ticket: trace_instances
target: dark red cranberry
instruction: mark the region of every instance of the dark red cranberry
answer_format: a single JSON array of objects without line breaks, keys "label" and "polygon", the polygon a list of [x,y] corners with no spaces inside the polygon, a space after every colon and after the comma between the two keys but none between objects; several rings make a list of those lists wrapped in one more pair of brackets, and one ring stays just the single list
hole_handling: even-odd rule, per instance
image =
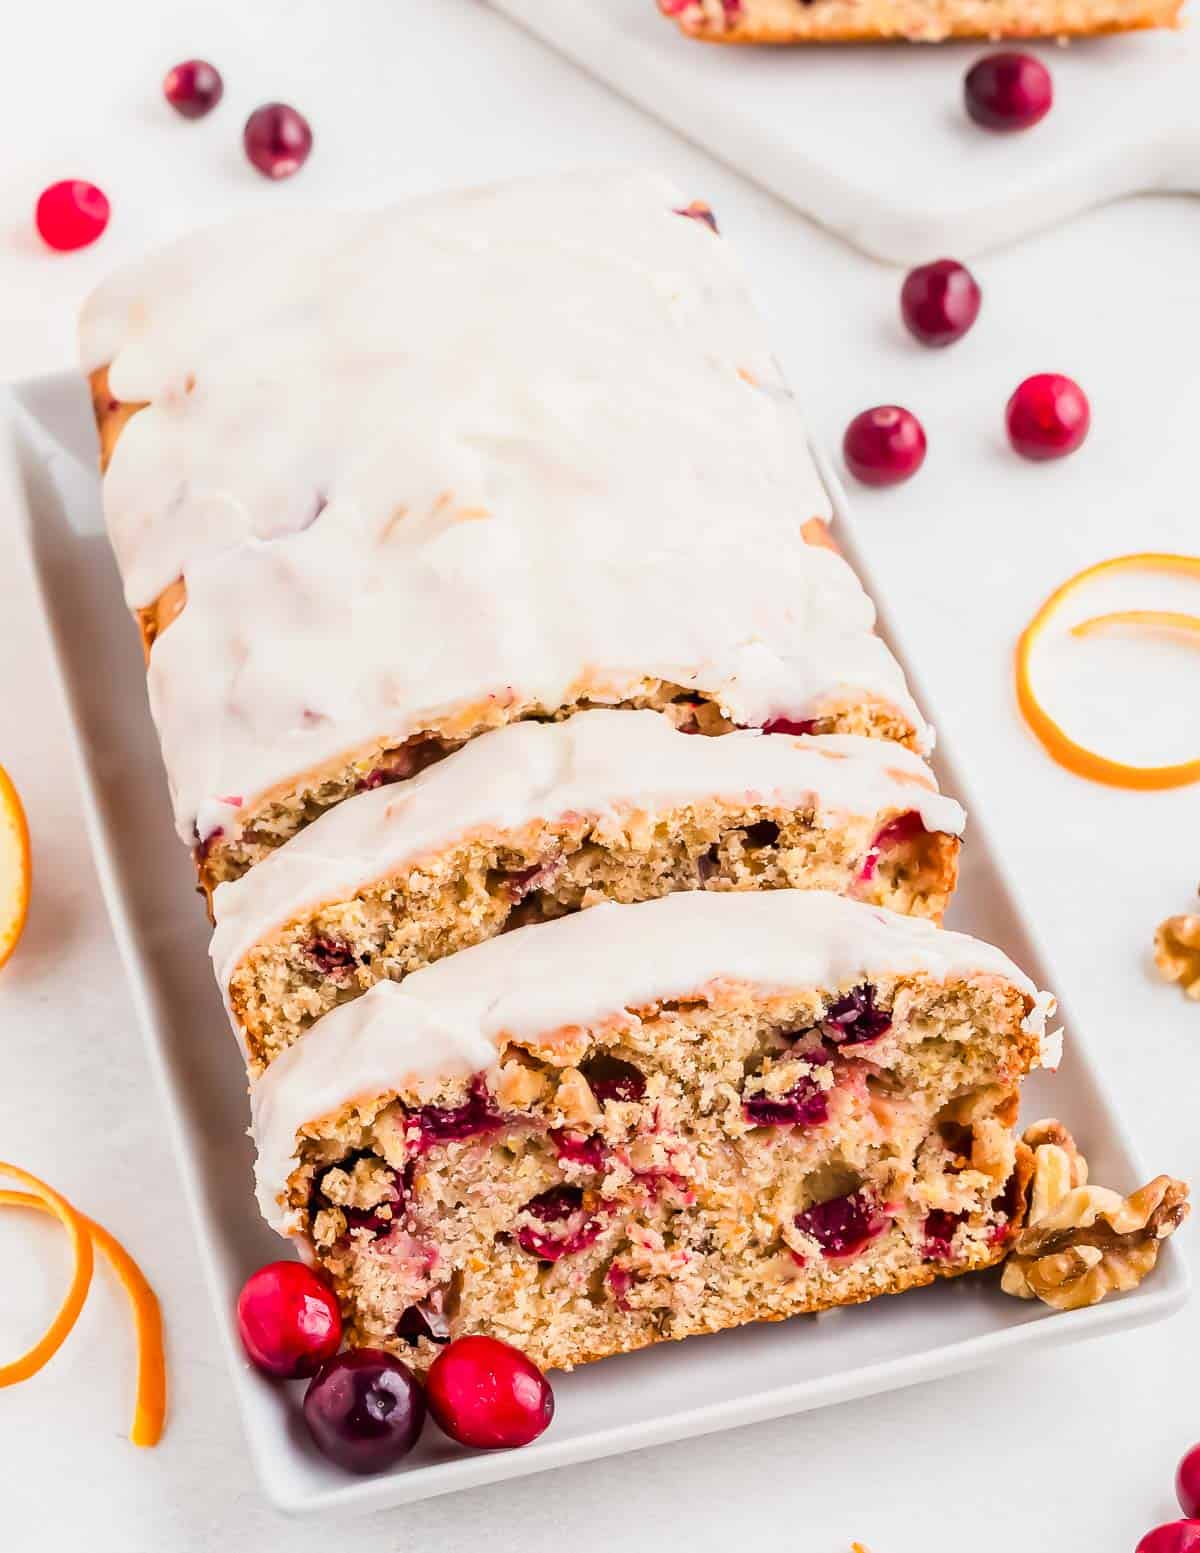
[{"label": "dark red cranberry", "polygon": [[408,1124],[419,1152],[436,1143],[456,1141],[493,1132],[506,1125],[507,1118],[494,1108],[491,1094],[481,1074],[472,1079],[466,1102],[456,1107],[425,1106],[414,1112]]},{"label": "dark red cranberry", "polygon": [[256,1368],[274,1377],[290,1379],[311,1376],[338,1350],[343,1330],[338,1304],[332,1291],[315,1271],[298,1262],[276,1261],[261,1268],[244,1283],[237,1302],[238,1331],[246,1353]]},{"label": "dark red cranberry", "polygon": [[189,119],[201,118],[217,106],[223,94],[223,81],[218,71],[208,61],[193,59],[177,65],[168,72],[164,80],[163,89],[167,102],[180,114]]},{"label": "dark red cranberry", "polygon": [[892,847],[902,844],[926,833],[920,814],[915,811],[909,811],[884,825],[877,834],[864,857],[858,876],[861,881],[869,880],[874,876],[880,856]]},{"label": "dark red cranberry", "polygon": [[405,776],[404,772],[382,767],[376,767],[358,782],[356,791],[371,791],[386,785],[390,785],[403,780]]},{"label": "dark red cranberry", "polygon": [[876,1003],[876,988],[864,982],[839,998],[827,1008],[822,1027],[825,1035],[830,1041],[842,1046],[863,1044],[879,1038],[891,1028],[891,1012],[879,1008]]},{"label": "dark red cranberry", "polygon": [[480,1449],[507,1449],[529,1444],[546,1430],[554,1415],[554,1395],[546,1378],[528,1358],[510,1345],[486,1336],[466,1336],[455,1341],[436,1358],[426,1377],[426,1398],[430,1412],[441,1429],[458,1443]]},{"label": "dark red cranberry", "polygon": [[893,405],[883,405],[862,412],[850,422],[843,437],[843,455],[848,469],[861,483],[878,487],[894,485],[907,480],[922,466],[926,452],[926,437],[920,422],[906,409]]},{"label": "dark red cranberry", "polygon": [[317,934],[305,944],[305,952],[322,974],[338,979],[346,976],[355,968],[357,961],[352,947],[343,941],[324,934]]},{"label": "dark red cranberry", "polygon": [[764,820],[746,827],[744,834],[747,844],[753,847],[768,847],[775,846],[778,842],[780,833],[778,823],[768,820]]},{"label": "dark red cranberry", "polygon": [[436,1288],[428,1297],[405,1310],[396,1326],[396,1335],[406,1341],[415,1342],[423,1338],[438,1344],[449,1343],[451,1336],[449,1319],[445,1311],[445,1290]]},{"label": "dark red cranberry", "polygon": [[924,1256],[926,1260],[949,1261],[952,1256],[952,1243],[957,1229],[966,1219],[967,1215],[963,1213],[954,1214],[944,1210],[930,1210],[924,1222]]},{"label": "dark red cranberry", "polygon": [[1163,1524],[1151,1530],[1137,1544],[1135,1553],[1200,1553],[1200,1519],[1186,1519]]},{"label": "dark red cranberry", "polygon": [[975,123],[990,130],[1004,132],[1024,130],[1039,122],[1050,109],[1053,99],[1053,83],[1050,73],[1040,60],[1028,54],[1004,51],[984,56],[972,66],[964,79],[964,95],[967,114]]},{"label": "dark red cranberry", "polygon": [[559,1160],[564,1160],[595,1171],[602,1171],[605,1167],[609,1151],[606,1143],[598,1134],[582,1135],[563,1130],[552,1129],[549,1135],[555,1146]]},{"label": "dark red cranberry", "polygon": [[578,1187],[561,1184],[531,1199],[521,1210],[548,1227],[545,1232],[530,1226],[522,1226],[516,1232],[517,1243],[529,1254],[546,1261],[556,1261],[566,1255],[575,1253],[591,1245],[599,1236],[603,1227],[601,1220],[585,1207],[583,1191]]},{"label": "dark red cranberry", "polygon": [[48,186],[38,198],[35,211],[35,225],[44,242],[55,251],[71,251],[87,246],[99,238],[107,226],[110,215],[109,200],[97,186],[82,180],[64,180]]},{"label": "dark red cranberry", "polygon": [[1184,1455],[1179,1464],[1175,1480],[1176,1495],[1181,1508],[1187,1517],[1200,1518],[1200,1444],[1194,1446]]},{"label": "dark red cranberry", "polygon": [[903,283],[900,296],[902,318],[911,334],[922,344],[935,348],[947,346],[962,337],[972,326],[978,315],[981,302],[981,291],[971,272],[959,262],[949,259],[939,260],[910,270]]},{"label": "dark red cranberry", "polygon": [[548,887],[565,866],[565,859],[560,855],[523,869],[508,873],[502,881],[505,892],[513,903],[518,903],[533,892]]},{"label": "dark red cranberry", "polygon": [[273,180],[281,180],[294,175],[307,160],[313,144],[312,132],[306,120],[294,109],[283,103],[269,103],[253,111],[247,120],[243,132],[243,142],[248,159],[261,174]]},{"label": "dark red cranberry", "polygon": [[717,222],[713,212],[706,202],[699,200],[693,200],[688,206],[676,209],[674,213],[696,220],[705,224],[715,233],[719,231]]},{"label": "dark red cranberry", "polygon": [[384,1470],[402,1459],[415,1446],[425,1419],[425,1400],[415,1377],[403,1362],[380,1350],[362,1347],[333,1357],[310,1382],[303,1401],[304,1418],[315,1443],[327,1457],[349,1472],[364,1475]]},{"label": "dark red cranberry", "polygon": [[629,1269],[614,1262],[609,1268],[604,1278],[612,1293],[614,1301],[618,1308],[624,1311],[629,1309],[628,1295],[635,1281],[633,1275]]},{"label": "dark red cranberry", "polygon": [[746,1120],[753,1126],[774,1126],[792,1124],[817,1127],[828,1120],[828,1096],[810,1077],[804,1077],[784,1095],[775,1097],[760,1093],[744,1101],[743,1109]]},{"label": "dark red cranberry", "polygon": [[866,1192],[861,1191],[818,1204],[795,1216],[795,1227],[816,1240],[827,1258],[849,1257],[857,1254],[886,1227],[887,1220],[876,1208]]},{"label": "dark red cranberry", "polygon": [[633,1102],[640,1100],[645,1093],[646,1083],[644,1075],[635,1065],[607,1055],[600,1055],[584,1065],[583,1072],[594,1095],[598,1101]]},{"label": "dark red cranberry", "polygon": [[762,733],[767,734],[783,734],[795,736],[802,736],[812,734],[817,726],[817,719],[797,720],[780,717],[769,719],[762,727]]},{"label": "dark red cranberry", "polygon": [[1053,373],[1040,373],[1025,379],[1013,393],[1006,406],[1006,428],[1012,448],[1025,459],[1043,461],[1066,456],[1079,448],[1087,436],[1090,424],[1090,406],[1081,388],[1069,377]]}]

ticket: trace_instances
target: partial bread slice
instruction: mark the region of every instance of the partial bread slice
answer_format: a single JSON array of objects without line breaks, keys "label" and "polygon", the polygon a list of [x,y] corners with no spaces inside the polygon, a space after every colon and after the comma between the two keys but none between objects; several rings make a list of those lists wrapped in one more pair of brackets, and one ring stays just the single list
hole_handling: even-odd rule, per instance
[{"label": "partial bread slice", "polygon": [[690,36],[710,41],[757,44],[887,40],[935,42],[950,38],[1022,38],[1086,35],[1178,26],[1183,0],[866,0],[696,0],[658,0],[659,9]]},{"label": "partial bread slice", "polygon": [[1044,1023],[1053,1007],[998,950],[923,922],[815,891],[681,895],[632,906],[606,905],[475,947],[331,1012],[270,1067],[252,1090],[260,1206],[277,1229],[299,1237],[334,1281],[355,1342],[390,1348],[424,1366],[447,1337],[482,1331],[513,1341],[542,1366],[569,1366],[658,1341],[870,1298],[995,1262],[1022,1214],[1028,1162],[1012,1133],[1021,1074],[1056,1055]]},{"label": "partial bread slice", "polygon": [[433,961],[522,924],[554,918],[607,899],[630,903],[684,890],[825,889],[939,920],[955,883],[963,810],[938,792],[927,765],[901,746],[852,736],[794,737],[738,731],[717,739],[687,736],[654,712],[593,710],[555,724],[520,723],[482,736],[406,783],[361,794],[331,810],[244,876],[214,893],[213,965],[255,1072],[331,1008],[359,996],[381,979],[397,980]]}]

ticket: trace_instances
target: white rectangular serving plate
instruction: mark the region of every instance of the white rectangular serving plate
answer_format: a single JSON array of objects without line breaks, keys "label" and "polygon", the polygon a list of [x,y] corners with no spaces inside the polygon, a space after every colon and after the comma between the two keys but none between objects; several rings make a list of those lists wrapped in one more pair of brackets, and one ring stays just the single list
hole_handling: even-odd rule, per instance
[{"label": "white rectangular serving plate", "polygon": [[[348,1478],[321,1458],[306,1437],[298,1406],[299,1386],[275,1386],[252,1370],[240,1350],[232,1313],[244,1276],[282,1249],[258,1217],[253,1197],[243,1071],[205,954],[207,929],[189,857],[174,835],[158,748],[146,705],[140,652],[102,527],[90,405],[81,381],[61,375],[16,385],[0,409],[0,509],[24,530],[69,711],[96,865],[170,1127],[250,1449],[271,1501],[290,1513],[374,1509],[852,1399],[1164,1317],[1181,1307],[1188,1293],[1187,1267],[1170,1244],[1145,1287],[1090,1309],[1063,1315],[1000,1295],[995,1274],[946,1283],[853,1309],[669,1344],[555,1377],[557,1415],[547,1436],[521,1452],[466,1453],[429,1427],[414,1454],[396,1471],[371,1479]],[[953,925],[1001,943],[1040,985],[1063,990],[971,801],[970,784],[943,750],[937,760],[943,785],[965,801],[972,817]],[[1064,1010],[1069,1056],[1058,1076],[1036,1074],[1028,1083],[1025,1113],[1062,1115],[1079,1136],[1098,1179],[1130,1188],[1144,1177],[1089,1055],[1088,1042]],[[839,482],[825,461],[819,460],[836,513],[839,541],[870,591],[875,592]],[[942,720],[908,665],[913,692],[935,724]],[[904,632],[884,619],[883,630],[903,662]]]}]

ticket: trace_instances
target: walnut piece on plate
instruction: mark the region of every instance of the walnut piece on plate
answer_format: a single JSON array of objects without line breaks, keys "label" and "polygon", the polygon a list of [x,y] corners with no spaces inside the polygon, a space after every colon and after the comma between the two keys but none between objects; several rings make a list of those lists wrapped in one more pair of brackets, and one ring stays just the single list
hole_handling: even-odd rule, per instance
[{"label": "walnut piece on plate", "polygon": [[1189,1213],[1186,1184],[1162,1174],[1125,1198],[1111,1189],[1088,1184],[1087,1163],[1065,1127],[1050,1118],[1027,1129],[1023,1140],[1035,1155],[1028,1222],[1014,1242],[1001,1279],[1004,1292],[1025,1299],[1037,1298],[1056,1309],[1069,1310],[1095,1304],[1112,1292],[1135,1288],[1155,1266],[1160,1243],[1171,1235]]},{"label": "walnut piece on plate", "polygon": [[1200,914],[1174,915],[1160,924],[1155,935],[1155,962],[1160,972],[1167,980],[1179,983],[1184,994],[1193,1000],[1200,1000]]}]

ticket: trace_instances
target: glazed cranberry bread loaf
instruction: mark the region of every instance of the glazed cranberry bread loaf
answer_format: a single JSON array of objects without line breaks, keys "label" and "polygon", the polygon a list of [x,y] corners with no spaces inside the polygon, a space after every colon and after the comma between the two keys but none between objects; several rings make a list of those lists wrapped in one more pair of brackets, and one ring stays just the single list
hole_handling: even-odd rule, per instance
[{"label": "glazed cranberry bread loaf", "polygon": [[774,44],[885,39],[934,42],[953,37],[993,39],[1102,33],[1178,26],[1182,0],[871,0],[866,5],[860,0],[658,0],[659,9],[690,36],[714,41]]},{"label": "glazed cranberry bread loaf", "polygon": [[408,776],[489,727],[600,705],[659,708],[705,733],[772,724],[892,738],[923,750],[929,737],[893,658],[873,631],[874,609],[843,559],[803,538],[804,523],[829,511],[798,416],[726,244],[674,188],[649,176],[588,173],[426,198],[401,207],[322,220],[295,211],[189,238],[100,288],[83,313],[82,346],[109,455],[103,499],[129,602],[153,640],[148,679],[181,834],[195,845],[205,887],[236,877],[327,808],[367,786]]},{"label": "glazed cranberry bread loaf", "polygon": [[592,710],[554,724],[521,723],[488,733],[403,785],[362,793],[331,810],[237,881],[215,891],[214,969],[255,1073],[331,1008],[485,938],[609,899],[630,903],[688,889],[820,888],[939,919],[955,883],[962,809],[940,793],[925,762],[899,745],[851,736],[790,737],[738,731],[719,739],[689,738],[655,712]]},{"label": "glazed cranberry bread loaf", "polygon": [[998,950],[924,922],[817,891],[685,893],[631,906],[608,904],[475,946],[332,1011],[276,1060],[252,1089],[260,1206],[278,1231],[297,1236],[335,1283],[354,1341],[391,1349],[424,1366],[447,1337],[483,1331],[514,1342],[542,1366],[564,1367],[654,1342],[866,1299],[995,1263],[1021,1215],[1027,1166],[1012,1133],[1021,1074],[1056,1055],[1044,1024],[1053,1007]]}]

